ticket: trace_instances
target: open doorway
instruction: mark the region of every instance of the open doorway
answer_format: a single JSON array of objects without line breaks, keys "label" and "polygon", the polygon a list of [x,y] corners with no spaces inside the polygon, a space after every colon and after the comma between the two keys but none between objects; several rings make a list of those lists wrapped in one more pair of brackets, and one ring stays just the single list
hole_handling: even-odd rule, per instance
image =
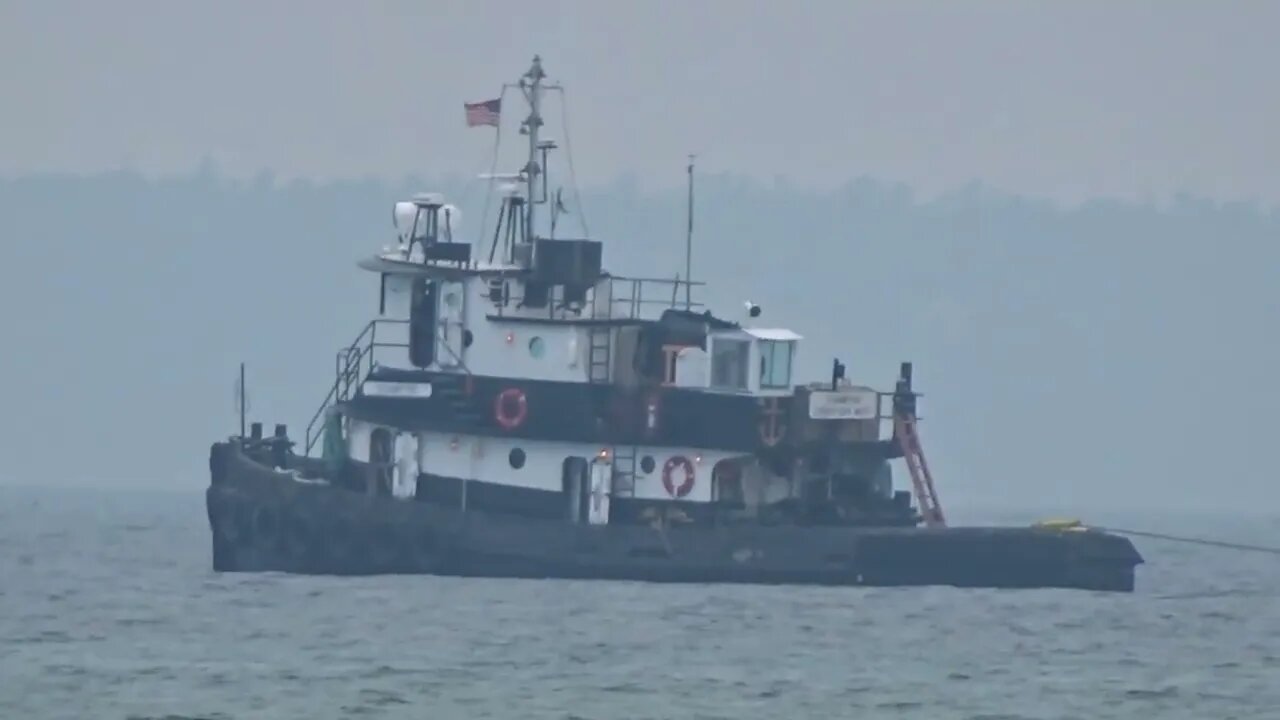
[{"label": "open doorway", "polygon": [[395,464],[393,438],[391,433],[386,427],[378,427],[373,430],[370,436],[369,457],[370,466],[369,487],[369,494],[380,496],[391,496],[392,483]]},{"label": "open doorway", "polygon": [[741,509],[745,503],[742,467],[739,460],[731,459],[725,459],[718,462],[714,465],[712,473],[712,501],[724,508],[733,509]]}]

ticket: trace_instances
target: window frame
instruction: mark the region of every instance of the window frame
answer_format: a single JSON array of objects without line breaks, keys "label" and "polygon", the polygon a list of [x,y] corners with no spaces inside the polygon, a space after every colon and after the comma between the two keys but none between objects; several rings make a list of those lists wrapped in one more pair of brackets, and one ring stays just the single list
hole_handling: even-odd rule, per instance
[{"label": "window frame", "polygon": [[[757,341],[758,352],[760,359],[759,384],[760,389],[777,390],[790,388],[794,368],[795,340],[767,339],[762,338]],[[779,359],[779,348],[785,348],[785,354],[780,357],[785,357],[785,375],[778,377]]]},{"label": "window frame", "polygon": [[[710,370],[708,377],[708,386],[713,389],[729,390],[737,392],[750,392],[751,339],[728,336],[712,337],[710,339],[711,349],[709,354]],[[716,359],[730,353],[734,355],[733,362],[736,367],[732,374],[737,375],[738,385],[725,382],[724,373],[718,372],[719,365]],[[726,351],[721,348],[736,345],[736,349]]]}]

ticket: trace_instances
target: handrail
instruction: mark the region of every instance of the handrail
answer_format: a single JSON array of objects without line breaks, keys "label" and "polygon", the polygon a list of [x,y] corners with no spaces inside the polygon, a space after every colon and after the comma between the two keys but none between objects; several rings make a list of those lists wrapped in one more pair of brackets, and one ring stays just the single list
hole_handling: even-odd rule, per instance
[{"label": "handrail", "polygon": [[675,284],[679,286],[683,286],[687,285],[693,287],[704,286],[708,283],[704,281],[698,281],[684,280],[677,278],[633,277],[635,276],[608,275],[608,279],[615,280],[638,282],[650,282],[664,284]]},{"label": "handrail", "polygon": [[[377,337],[378,324],[408,325],[410,320],[385,318],[375,318],[367,323],[351,344],[337,351],[335,358],[335,377],[324,399],[307,424],[304,442],[304,454],[309,455],[322,434],[317,431],[317,424],[321,423],[327,409],[333,404],[346,401],[355,392],[364,376],[376,366],[374,358],[376,349],[382,347],[408,347],[408,343],[396,342],[378,342]],[[466,375],[472,374],[466,364],[454,349],[446,342],[440,343]],[[370,361],[367,373],[364,367],[366,357]]]},{"label": "handrail", "polygon": [[349,360],[352,355],[348,355],[348,362],[341,372],[335,376],[334,381],[324,399],[307,424],[305,437],[304,454],[309,456],[312,448],[319,437],[318,432],[314,438],[312,433],[325,412],[340,397],[340,390],[345,380],[349,388],[349,378],[354,364],[358,372],[358,365],[362,360],[365,354],[364,348],[357,350],[355,363]]},{"label": "handrail", "polygon": [[[601,276],[600,282],[590,288],[591,295],[588,304],[606,313],[600,316],[594,308],[592,318],[596,319],[622,317],[616,313],[620,308],[627,319],[639,319],[646,308],[653,307],[677,308],[682,307],[689,309],[706,307],[705,303],[692,300],[692,287],[706,287],[706,282],[685,280],[678,278],[659,278],[606,275]],[[557,315],[565,306],[562,293],[558,300],[554,287],[549,297],[541,297],[536,307],[546,306],[551,319],[564,319],[579,315],[578,310]],[[507,295],[497,306],[496,315],[503,318],[508,302],[515,302],[518,307],[522,305],[524,298]],[[687,305],[679,299],[680,289],[688,287],[690,300]],[[644,298],[647,291],[651,296],[655,294],[655,287],[662,290],[658,299]],[[607,299],[601,297],[603,284],[608,284]],[[671,296],[664,298],[669,287]]]},{"label": "handrail", "polygon": [[[324,399],[311,418],[306,429],[304,452],[308,456],[318,437],[312,437],[315,427],[331,404],[343,400],[342,396],[350,392],[351,384],[351,377],[353,369],[357,375],[366,355],[371,355],[375,345],[376,327],[380,322],[405,323],[409,321],[375,318],[366,324],[351,343],[337,352],[335,359],[335,376],[334,381]],[[370,342],[367,347],[362,345],[367,334]]]},{"label": "handrail", "polygon": [[[651,306],[674,308],[682,306],[678,300],[679,290],[683,287],[688,287],[691,295],[692,288],[705,286],[706,282],[685,280],[678,278],[651,278],[616,276],[609,276],[611,287],[609,303],[609,314],[613,315],[613,309],[622,306],[630,319],[640,318],[644,309]],[[645,299],[645,290],[647,284],[651,295],[656,288],[665,291],[669,287],[671,291],[671,298]],[[629,296],[624,288],[621,298],[611,290],[614,283],[629,283]],[[705,307],[703,303],[689,301],[688,309]]]},{"label": "handrail", "polygon": [[452,348],[449,343],[444,341],[442,338],[440,344],[444,347],[451,357],[463,371],[467,375],[471,375],[471,372],[463,360]]}]

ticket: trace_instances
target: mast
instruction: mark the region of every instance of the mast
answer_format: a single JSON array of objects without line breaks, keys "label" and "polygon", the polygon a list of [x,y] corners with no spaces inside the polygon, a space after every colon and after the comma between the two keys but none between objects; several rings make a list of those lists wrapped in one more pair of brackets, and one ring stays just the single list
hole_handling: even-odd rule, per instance
[{"label": "mast", "polygon": [[535,202],[535,185],[537,177],[543,173],[538,161],[539,147],[539,130],[543,123],[541,112],[541,102],[544,89],[543,82],[545,76],[539,55],[535,55],[530,68],[521,78],[520,87],[530,106],[530,112],[522,127],[522,132],[528,135],[529,143],[529,158],[525,167],[527,190],[525,211],[526,215],[524,229],[527,241],[532,241],[534,236]]},{"label": "mast", "polygon": [[686,310],[691,310],[691,289],[692,285],[691,274],[692,241],[693,227],[694,195],[694,163],[695,155],[690,154],[687,170],[688,174],[687,226],[686,240],[685,294]]}]

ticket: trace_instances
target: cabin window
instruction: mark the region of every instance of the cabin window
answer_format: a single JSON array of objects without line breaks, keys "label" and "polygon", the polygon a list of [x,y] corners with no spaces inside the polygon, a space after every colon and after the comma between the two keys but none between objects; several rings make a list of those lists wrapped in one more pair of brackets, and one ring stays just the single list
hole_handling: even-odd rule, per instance
[{"label": "cabin window", "polygon": [[535,336],[529,340],[528,345],[529,354],[535,359],[543,357],[545,350],[545,343],[542,338],[538,336]]},{"label": "cabin window", "polygon": [[664,366],[662,383],[668,385],[675,384],[677,379],[677,359],[682,348],[675,346],[663,346],[663,364]]},{"label": "cabin window", "polygon": [[743,390],[747,390],[747,371],[749,359],[749,341],[725,338],[715,338],[712,343],[712,362],[711,387]]},{"label": "cabin window", "polygon": [[525,451],[518,447],[512,449],[509,453],[509,464],[514,469],[520,469],[525,465],[526,459]]},{"label": "cabin window", "polygon": [[794,341],[760,340],[759,344],[760,354],[760,388],[786,388],[790,387],[792,361],[794,350]]},{"label": "cabin window", "polygon": [[434,362],[436,337],[437,309],[437,300],[436,283],[419,277],[413,281],[410,308],[409,348],[410,360],[417,367],[428,367]]}]

